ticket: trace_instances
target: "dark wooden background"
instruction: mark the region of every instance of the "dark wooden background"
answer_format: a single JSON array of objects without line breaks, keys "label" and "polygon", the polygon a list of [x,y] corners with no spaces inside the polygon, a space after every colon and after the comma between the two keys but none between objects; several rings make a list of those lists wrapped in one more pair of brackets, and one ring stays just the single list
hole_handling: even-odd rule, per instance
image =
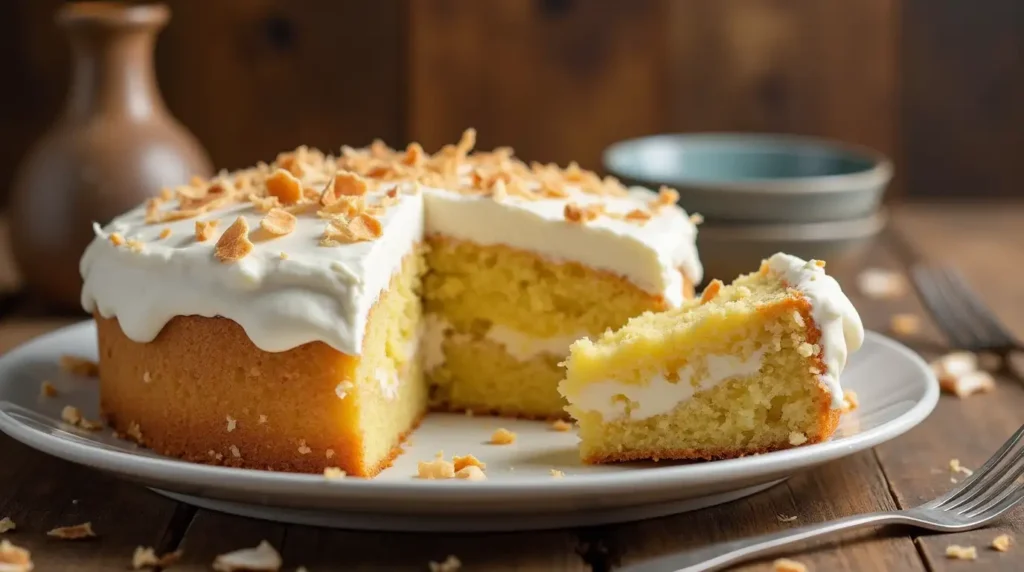
[{"label": "dark wooden background", "polygon": [[[1024,3],[1020,0],[629,0],[377,0],[373,2],[321,0],[169,0],[174,17],[158,43],[157,67],[163,93],[174,114],[194,131],[220,167],[237,167],[274,156],[278,150],[303,143],[331,149],[380,137],[395,145],[416,139],[430,149],[455,139],[465,126],[476,126],[482,147],[510,144],[524,158],[600,167],[600,150],[615,140],[654,132],[720,130],[778,131],[828,136],[868,145],[893,156],[898,166],[897,191],[911,195],[1022,196],[1024,185]],[[61,0],[3,0],[0,4],[0,48],[5,64],[0,99],[0,202],[4,199],[18,161],[61,108],[69,73],[67,46],[51,19]]]}]

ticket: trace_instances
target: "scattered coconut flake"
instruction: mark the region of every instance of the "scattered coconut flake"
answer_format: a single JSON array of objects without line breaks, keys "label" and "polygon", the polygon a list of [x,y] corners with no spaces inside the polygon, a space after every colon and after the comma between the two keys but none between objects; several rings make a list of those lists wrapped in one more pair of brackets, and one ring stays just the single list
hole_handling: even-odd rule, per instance
[{"label": "scattered coconut flake", "polygon": [[215,219],[214,220],[202,221],[197,220],[195,223],[195,239],[199,242],[203,242],[212,238],[214,232],[219,223],[219,220]]},{"label": "scattered coconut flake", "polygon": [[277,208],[273,208],[260,220],[260,227],[267,232],[275,236],[284,236],[289,234],[294,231],[297,223],[297,218],[292,214],[284,210]]},{"label": "scattered coconut flake", "polygon": [[1001,552],[1007,552],[1010,548],[1012,544],[1012,540],[1009,535],[1003,534],[994,538],[990,546],[995,550]]},{"label": "scattered coconut flake", "polygon": [[972,475],[973,471],[961,465],[959,459],[955,458],[949,460],[949,467],[952,472],[957,473],[962,473],[968,476]]},{"label": "scattered coconut flake", "polygon": [[977,557],[977,551],[975,546],[962,547],[958,545],[950,545],[946,547],[945,554],[948,559],[969,560],[975,560]]},{"label": "scattered coconut flake", "polygon": [[795,560],[784,558],[773,561],[773,572],[807,572],[808,568],[801,562]]},{"label": "scattered coconut flake", "polygon": [[431,480],[438,479],[449,479],[455,477],[454,464],[441,458],[436,458],[431,461],[422,461],[418,462],[418,469],[417,474],[418,478]]},{"label": "scattered coconut flake", "polygon": [[430,572],[457,572],[461,569],[462,565],[461,561],[454,555],[448,555],[446,559],[442,562],[430,561],[428,565]]},{"label": "scattered coconut flake", "polygon": [[16,529],[16,525],[13,520],[9,517],[5,517],[0,520],[0,534],[2,534]]},{"label": "scattered coconut flake", "polygon": [[960,398],[965,398],[977,393],[985,393],[993,391],[996,387],[995,380],[991,374],[985,371],[978,370],[955,378],[948,378],[940,379],[940,388],[944,391],[955,395]]},{"label": "scattered coconut flake", "polygon": [[283,169],[277,169],[265,181],[268,196],[273,197],[279,200],[281,204],[288,205],[295,204],[303,198],[303,189],[301,181],[290,172]]},{"label": "scattered coconut flake", "polygon": [[65,540],[75,540],[95,537],[97,536],[92,528],[91,522],[87,522],[80,524],[71,526],[55,528],[47,532],[47,536],[58,538]]},{"label": "scattered coconut flake", "polygon": [[474,455],[470,454],[465,456],[454,456],[453,458],[454,470],[457,472],[468,466],[475,466],[481,469],[486,469],[486,464],[478,459]]},{"label": "scattered coconut flake", "polygon": [[842,412],[850,412],[856,410],[859,406],[859,399],[857,394],[853,389],[848,389],[843,391],[843,401]]},{"label": "scattered coconut flake", "polygon": [[516,439],[516,435],[515,433],[504,428],[498,428],[493,433],[491,437],[490,443],[497,445],[505,445],[514,443]]},{"label": "scattered coconut flake", "polygon": [[214,253],[217,259],[224,263],[232,263],[242,259],[246,256],[253,250],[254,246],[248,237],[249,229],[247,221],[244,217],[239,216],[233,224],[227,228],[218,240],[216,244]]},{"label": "scattered coconut flake", "polygon": [[58,396],[59,393],[55,386],[49,381],[42,381],[40,389],[40,393],[42,397],[50,398]]},{"label": "scattered coconut flake", "polygon": [[564,478],[566,474],[562,471],[557,469],[552,468],[551,470],[550,468],[550,475],[554,478]]},{"label": "scattered coconut flake", "polygon": [[551,429],[558,432],[566,432],[572,430],[572,424],[564,420],[559,419],[553,422],[551,426]]},{"label": "scattered coconut flake", "polygon": [[469,465],[455,472],[455,478],[474,481],[482,480],[486,480],[486,476],[479,466],[473,465]]},{"label": "scattered coconut flake", "polygon": [[167,568],[178,562],[183,554],[182,550],[170,552],[158,557],[153,548],[138,546],[133,553],[132,562],[132,570],[138,570],[152,568]]},{"label": "scattered coconut flake", "polygon": [[857,285],[862,294],[873,299],[891,299],[901,297],[906,293],[907,287],[906,281],[902,273],[879,268],[867,268],[857,276]]},{"label": "scattered coconut flake", "polygon": [[31,555],[29,551],[13,544],[7,540],[0,540],[0,572],[28,572],[32,570],[34,565],[31,559]]},{"label": "scattered coconut flake", "polygon": [[213,563],[213,569],[219,572],[238,572],[242,571],[255,572],[277,572],[281,567],[283,563],[279,553],[264,539],[257,547],[238,550],[217,556]]},{"label": "scattered coconut flake", "polygon": [[346,472],[337,467],[328,467],[324,469],[323,475],[326,479],[331,480],[336,480],[344,478],[346,476]]}]

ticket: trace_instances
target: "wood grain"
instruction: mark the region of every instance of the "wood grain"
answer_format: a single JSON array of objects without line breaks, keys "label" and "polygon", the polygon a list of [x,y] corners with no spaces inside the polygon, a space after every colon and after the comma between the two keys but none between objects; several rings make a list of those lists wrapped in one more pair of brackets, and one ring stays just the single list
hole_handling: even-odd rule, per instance
[{"label": "wood grain", "polygon": [[565,164],[574,159],[587,168],[599,168],[602,148],[617,140],[656,131],[661,127],[664,20],[664,1],[646,0],[625,3],[614,0],[568,1],[498,0],[484,3],[473,0],[435,0],[428,2],[410,2],[409,94],[408,107],[409,135],[430,150],[454,141],[467,126],[477,127],[481,148],[510,145],[525,159]]}]

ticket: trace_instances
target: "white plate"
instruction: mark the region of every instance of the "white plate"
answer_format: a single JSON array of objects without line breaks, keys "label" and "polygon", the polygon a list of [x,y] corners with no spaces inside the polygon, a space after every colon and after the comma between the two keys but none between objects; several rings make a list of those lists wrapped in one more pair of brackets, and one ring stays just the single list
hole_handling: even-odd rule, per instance
[{"label": "white plate", "polygon": [[[732,500],[766,488],[793,473],[852,454],[894,438],[921,422],[933,409],[939,396],[938,384],[925,363],[909,349],[879,334],[869,333],[863,348],[855,354],[843,375],[843,386],[857,391],[861,408],[844,418],[834,438],[825,443],[737,459],[702,463],[639,463],[587,466],[578,461],[575,433],[551,431],[547,423],[447,414],[429,415],[393,466],[373,480],[358,479],[326,480],[322,476],[239,469],[188,463],[162,456],[112,436],[109,430],[92,434],[60,423],[61,407],[75,404],[88,419],[98,418],[97,380],[77,378],[58,370],[57,361],[62,354],[96,357],[95,326],[89,321],[42,336],[0,358],[0,430],[30,446],[60,458],[110,472],[158,489],[171,497],[216,510],[289,522],[351,528],[442,531],[521,530],[620,522],[677,513]],[[487,463],[488,481],[427,481],[414,478],[417,461],[430,459],[442,448],[447,455],[472,453]],[[499,425],[518,433],[513,445],[499,446],[485,444]],[[40,397],[41,381],[50,380],[61,394],[55,398]],[[563,470],[566,478],[552,478],[551,469]]]}]

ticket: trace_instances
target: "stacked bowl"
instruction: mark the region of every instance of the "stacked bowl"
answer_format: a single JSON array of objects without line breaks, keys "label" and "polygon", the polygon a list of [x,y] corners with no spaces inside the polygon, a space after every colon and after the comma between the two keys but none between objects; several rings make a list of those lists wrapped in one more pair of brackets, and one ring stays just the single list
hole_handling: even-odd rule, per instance
[{"label": "stacked bowl", "polygon": [[664,184],[679,190],[681,206],[691,213],[701,213],[705,222],[699,227],[698,248],[705,267],[705,283],[716,277],[728,283],[741,272],[748,272],[773,253],[782,251],[807,259],[824,259],[831,265],[859,265],[873,238],[885,227],[886,217],[881,200],[892,175],[892,163],[879,153],[866,148],[823,139],[786,135],[708,133],[657,135],[615,143],[604,152],[604,168],[627,183],[655,189]]}]

